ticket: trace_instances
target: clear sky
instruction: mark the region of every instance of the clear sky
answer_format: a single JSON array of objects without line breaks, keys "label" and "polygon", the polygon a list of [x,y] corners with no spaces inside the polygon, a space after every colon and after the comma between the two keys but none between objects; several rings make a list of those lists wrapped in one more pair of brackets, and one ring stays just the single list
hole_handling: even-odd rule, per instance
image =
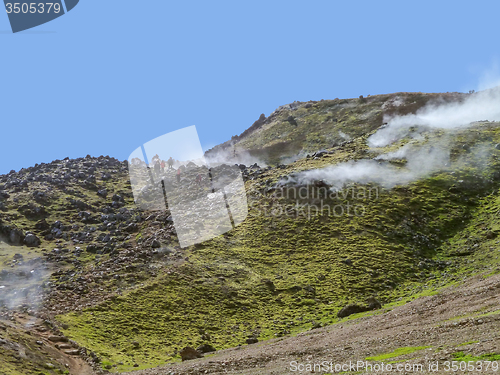
[{"label": "clear sky", "polygon": [[66,15],[37,28],[12,35],[6,12],[0,12],[0,114],[0,174],[39,163],[70,157],[109,155],[124,160],[140,145],[169,132],[195,124],[204,150],[225,141],[249,127],[263,113],[269,116],[278,106],[298,100],[302,101],[354,97],[403,91],[444,92],[477,89],[486,76],[490,81],[498,78],[497,62],[500,57],[498,22],[500,1],[463,2],[459,1],[256,1],[81,0],[79,5]]}]

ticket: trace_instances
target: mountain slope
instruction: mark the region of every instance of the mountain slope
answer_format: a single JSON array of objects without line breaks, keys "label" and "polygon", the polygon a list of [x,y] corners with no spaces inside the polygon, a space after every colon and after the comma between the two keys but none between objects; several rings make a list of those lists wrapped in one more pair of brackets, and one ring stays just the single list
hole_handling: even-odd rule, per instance
[{"label": "mountain slope", "polygon": [[[286,374],[313,369],[315,373],[335,374],[346,370],[355,373],[366,373],[367,364],[373,366],[393,366],[392,372],[402,372],[406,369],[408,373],[447,374],[451,372],[452,360],[459,367],[461,361],[470,361],[478,373],[481,365],[488,366],[491,373],[495,373],[496,363],[500,357],[498,351],[500,313],[498,309],[500,280],[498,275],[486,278],[478,277],[469,279],[459,286],[451,287],[431,296],[404,300],[373,313],[358,314],[351,319],[344,319],[333,325],[300,333],[290,337],[280,338],[257,344],[223,350],[208,358],[180,363],[173,363],[157,368],[130,373],[137,375],[154,375],[174,373],[179,375],[190,374]],[[429,365],[434,365],[433,369],[429,372]]]},{"label": "mountain slope", "polygon": [[276,164],[283,160],[289,160],[323,149],[328,149],[349,140],[373,132],[381,126],[385,117],[414,113],[419,109],[430,103],[440,103],[459,102],[467,98],[467,94],[455,93],[430,94],[426,93],[398,93],[392,94],[371,96],[364,98],[327,100],[304,102],[296,102],[279,107],[267,119],[263,113],[257,121],[240,135],[234,136],[230,140],[207,151],[207,158],[216,157],[221,153],[225,156],[233,156],[235,152],[240,157],[244,159],[247,154],[268,163]]},{"label": "mountain slope", "polygon": [[[430,100],[463,100],[464,94],[396,94],[344,101],[319,102],[303,109],[304,117],[296,117],[329,138],[332,128],[321,128],[327,111],[334,107],[339,114],[355,113],[359,120],[337,129],[354,138],[291,163],[274,167],[242,166],[250,213],[244,223],[224,235],[186,249],[180,249],[169,212],[142,212],[135,207],[127,174],[127,164],[107,157],[57,161],[0,177],[1,231],[6,239],[1,249],[0,277],[2,318],[16,317],[24,308],[24,314],[53,323],[54,335],[63,333],[74,341],[83,358],[98,368],[120,371],[151,367],[177,359],[184,346],[197,347],[204,344],[222,349],[270,338],[280,337],[338,322],[337,314],[343,307],[354,304],[363,307],[367,298],[374,297],[383,304],[431,293],[434,289],[456,283],[471,274],[498,272],[497,239],[500,222],[497,216],[500,182],[499,150],[494,147],[500,140],[500,123],[481,121],[465,128],[447,130],[421,128],[385,147],[374,149],[367,147],[367,139],[382,126],[384,111],[414,112]],[[436,168],[413,176],[403,183],[384,185],[389,170],[397,175],[411,169],[411,156],[431,153],[431,147],[446,143],[451,155]],[[350,171],[366,164],[375,166],[372,182],[351,181],[336,190],[328,178],[316,178],[307,171],[329,171],[339,180],[339,165]],[[277,138],[256,136],[255,131],[270,134],[288,125],[273,120],[244,134],[236,146],[273,147]],[[188,168],[181,182],[187,195],[199,188],[194,181],[198,168]],[[302,140],[292,153],[315,146]],[[393,154],[403,147],[407,154]],[[18,289],[24,282],[22,299]],[[319,142],[318,148],[329,146]]]}]

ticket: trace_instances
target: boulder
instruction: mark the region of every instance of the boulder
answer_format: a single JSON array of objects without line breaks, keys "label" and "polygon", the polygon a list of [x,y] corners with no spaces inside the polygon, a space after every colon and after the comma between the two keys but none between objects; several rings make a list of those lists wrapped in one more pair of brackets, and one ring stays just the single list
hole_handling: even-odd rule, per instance
[{"label": "boulder", "polygon": [[125,230],[123,231],[130,233],[137,232],[138,230],[138,225],[136,223],[132,223],[123,229]]},{"label": "boulder", "polygon": [[351,304],[346,306],[339,311],[337,315],[339,318],[343,318],[351,315],[354,314],[362,312],[367,311],[366,307],[354,304]]},{"label": "boulder", "polygon": [[382,304],[377,300],[373,297],[369,297],[366,302],[366,305],[362,305],[352,304],[346,306],[339,311],[337,315],[340,318],[346,317],[353,314],[374,310],[382,308]]},{"label": "boulder", "polygon": [[180,353],[182,361],[193,360],[193,359],[202,358],[203,356],[203,354],[196,350],[190,347],[186,347],[180,351]]},{"label": "boulder", "polygon": [[348,259],[342,259],[341,262],[345,264],[350,266],[352,265],[352,261],[351,260],[347,258]]},{"label": "boulder", "polygon": [[45,219],[43,219],[39,221],[35,224],[35,229],[43,231],[50,229],[50,226]]},{"label": "boulder", "polygon": [[112,201],[117,202],[124,202],[124,201],[123,197],[119,196],[121,195],[115,194],[112,197]]},{"label": "boulder", "polygon": [[290,115],[289,117],[285,120],[291,124],[291,125],[296,126],[298,125],[294,117]]},{"label": "boulder", "polygon": [[18,229],[19,228],[15,228],[10,230],[9,237],[10,243],[14,245],[21,245],[22,241],[22,240],[25,236],[22,230]]},{"label": "boulder", "polygon": [[382,308],[382,304],[376,299],[373,297],[371,297],[367,299],[367,301],[368,307],[367,305],[368,310],[375,310],[380,309]]},{"label": "boulder", "polygon": [[25,236],[24,241],[24,243],[29,247],[36,247],[40,245],[41,243],[40,239],[35,235],[33,233],[29,233]]},{"label": "boulder", "polygon": [[106,189],[100,189],[99,191],[98,189],[97,195],[98,195],[105,198],[106,197],[108,193]]},{"label": "boulder", "polygon": [[89,244],[86,249],[87,252],[94,253],[98,253],[96,252],[102,249],[102,248],[103,247],[95,244]]},{"label": "boulder", "polygon": [[71,205],[77,208],[81,211],[82,211],[86,210],[90,208],[90,206],[84,202],[80,200],[71,199],[70,201]]}]

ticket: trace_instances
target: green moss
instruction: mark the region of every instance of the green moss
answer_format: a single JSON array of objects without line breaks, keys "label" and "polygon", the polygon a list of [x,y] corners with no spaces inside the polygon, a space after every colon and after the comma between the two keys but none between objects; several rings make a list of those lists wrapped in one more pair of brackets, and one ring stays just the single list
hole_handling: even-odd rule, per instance
[{"label": "green moss", "polygon": [[469,354],[465,354],[465,353],[461,351],[453,354],[452,355],[454,359],[454,360],[459,361],[471,362],[480,361],[500,361],[500,354],[495,353],[491,353],[485,354],[478,356],[473,356]]},{"label": "green moss", "polygon": [[424,350],[430,348],[430,346],[420,346],[418,347],[409,347],[399,348],[390,353],[387,353],[376,356],[371,357],[367,357],[366,360],[371,361],[383,361],[387,359],[390,359],[409,354],[413,353],[417,351]]}]

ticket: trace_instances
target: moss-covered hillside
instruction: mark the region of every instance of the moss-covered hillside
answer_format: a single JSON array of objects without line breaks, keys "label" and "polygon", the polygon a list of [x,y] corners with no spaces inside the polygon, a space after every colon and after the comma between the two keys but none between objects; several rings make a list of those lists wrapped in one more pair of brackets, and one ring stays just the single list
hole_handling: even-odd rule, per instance
[{"label": "moss-covered hillside", "polygon": [[[40,283],[27,287],[26,295],[39,296],[39,305],[31,308],[29,314],[55,322],[57,328],[89,353],[88,360],[104,370],[119,371],[150,367],[180,358],[179,351],[187,346],[196,348],[204,343],[218,350],[339,322],[337,314],[346,304],[362,304],[371,296],[383,304],[416,297],[479,272],[498,272],[499,262],[497,252],[500,220],[497,214],[500,197],[500,151],[494,146],[500,142],[500,123],[480,122],[460,130],[424,130],[420,140],[402,139],[387,148],[372,150],[366,144],[367,137],[382,125],[384,110],[411,113],[435,97],[461,100],[461,94],[396,94],[355,100],[302,103],[294,110],[297,127],[308,125],[321,141],[316,146],[326,151],[285,165],[243,168],[249,208],[248,218],[232,231],[200,244],[181,250],[169,212],[141,212],[134,205],[126,164],[107,157],[60,161],[0,177],[1,223],[5,241],[0,254],[0,285],[6,284],[6,293],[18,293],[12,280],[28,280],[17,272],[36,264],[48,271]],[[357,160],[372,159],[409,143],[417,148],[446,142],[450,150],[450,161],[436,170],[410,183],[389,188],[374,184],[351,183],[333,194],[326,182],[314,180],[306,186],[286,186],[282,183],[289,175]],[[278,119],[292,109],[281,109],[256,130],[262,133],[259,144],[251,131],[237,143],[237,147],[273,147],[273,131],[294,143],[297,138]],[[1,299],[4,318],[30,301]],[[379,163],[404,171],[408,161],[403,157]],[[296,150],[314,151],[315,143],[298,139]],[[194,186],[189,177],[197,174],[195,167],[184,175],[183,186]],[[336,140],[338,129],[353,138],[349,141]],[[308,193],[297,197],[292,194],[302,187]],[[334,107],[336,121],[325,119]]]},{"label": "moss-covered hillside", "polygon": [[240,135],[236,135],[226,142],[213,148],[207,152],[207,157],[215,157],[220,154],[243,156],[249,154],[267,163],[277,164],[281,161],[288,161],[322,149],[327,149],[372,132],[381,126],[385,118],[392,116],[413,113],[428,104],[459,102],[467,98],[467,94],[457,93],[398,93],[363,97],[352,99],[341,99],[301,102],[295,102],[280,107],[267,117],[263,113],[258,120]]}]

